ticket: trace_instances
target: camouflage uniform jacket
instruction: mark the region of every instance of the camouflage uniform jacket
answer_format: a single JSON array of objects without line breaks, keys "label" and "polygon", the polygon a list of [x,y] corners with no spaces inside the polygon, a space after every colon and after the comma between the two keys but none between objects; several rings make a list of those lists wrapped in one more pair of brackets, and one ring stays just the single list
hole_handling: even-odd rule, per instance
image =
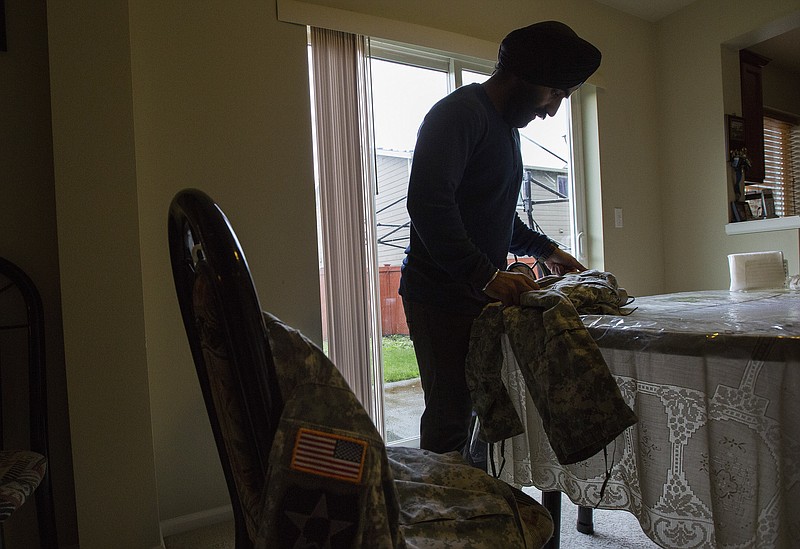
[{"label": "camouflage uniform jacket", "polygon": [[[601,314],[617,315],[624,314],[622,307],[628,304],[629,298],[625,289],[619,287],[616,277],[612,273],[594,270],[589,270],[579,273],[571,273],[563,276],[551,275],[536,280],[541,289],[549,288],[557,290],[566,296],[579,314]],[[527,293],[521,296],[522,305],[537,305],[527,301],[537,299],[534,295],[528,296]]]},{"label": "camouflage uniform jacket", "polygon": [[501,481],[465,463],[458,453],[440,455],[413,448],[386,448],[377,430],[337,369],[314,343],[270,315],[265,314],[270,344],[284,402],[284,408],[270,454],[268,477],[262,501],[256,547],[343,547],[388,548],[458,547],[463,548],[506,547],[541,547],[552,535],[552,522],[546,510],[533,500],[526,500]]},{"label": "camouflage uniform jacket", "polygon": [[626,404],[596,344],[584,326],[576,309],[576,304],[588,312],[618,313],[627,300],[627,294],[618,287],[612,274],[590,271],[585,273],[542,279],[541,290],[526,292],[521,299],[522,306],[504,307],[498,303],[488,305],[473,324],[465,373],[475,409],[480,419],[482,438],[489,442],[497,442],[522,433],[523,427],[501,380],[503,357],[501,337],[506,335],[543,424],[544,430],[559,462],[563,464],[574,463],[591,457],[612,441],[625,429],[637,421],[635,414]]},{"label": "camouflage uniform jacket", "polygon": [[284,406],[270,452],[266,486],[263,493],[256,547],[370,547],[381,548],[406,547],[399,529],[399,505],[383,442],[369,417],[339,372],[319,349],[299,332],[287,326],[271,315],[265,314],[270,344]]}]

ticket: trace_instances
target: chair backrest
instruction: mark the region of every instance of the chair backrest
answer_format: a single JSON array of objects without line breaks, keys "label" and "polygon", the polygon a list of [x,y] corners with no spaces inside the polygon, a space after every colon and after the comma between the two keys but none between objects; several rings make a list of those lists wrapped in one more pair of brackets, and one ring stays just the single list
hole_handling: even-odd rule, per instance
[{"label": "chair backrest", "polygon": [[[35,493],[40,543],[41,548],[57,547],[54,503],[49,463],[49,451],[44,324],[44,311],[40,293],[32,280],[19,266],[0,256],[0,345],[0,373],[12,368],[6,363],[19,358],[25,372],[16,372],[27,377],[28,395],[27,401],[29,437],[28,450],[43,455],[48,461],[48,467]],[[3,376],[0,374],[0,450],[6,449],[4,438],[3,395]]]},{"label": "chair backrest", "polygon": [[243,251],[227,218],[217,204],[203,192],[193,189],[178,192],[171,203],[168,222],[169,247],[176,291],[195,366],[231,499],[237,528],[237,547],[246,547],[245,534],[251,541],[256,535],[258,503],[265,483],[269,453],[283,406],[262,311]]}]

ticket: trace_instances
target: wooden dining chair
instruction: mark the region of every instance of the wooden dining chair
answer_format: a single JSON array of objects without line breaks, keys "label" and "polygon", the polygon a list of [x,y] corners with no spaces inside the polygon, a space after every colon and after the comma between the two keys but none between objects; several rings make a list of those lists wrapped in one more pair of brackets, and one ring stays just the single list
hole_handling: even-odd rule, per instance
[{"label": "wooden dining chair", "polygon": [[[47,423],[47,403],[43,306],[40,295],[34,283],[22,269],[7,259],[0,257],[0,549],[4,546],[5,540],[3,528],[21,506],[34,494],[38,527],[39,546],[43,549],[57,548],[54,502],[50,478],[47,468],[49,455]],[[5,420],[13,421],[15,426],[28,424],[28,440],[20,440],[16,429],[5,429]],[[4,378],[17,383],[27,383],[27,391],[5,392],[3,385]],[[7,438],[14,438],[14,445],[5,443]],[[3,395],[13,395],[4,402]]]},{"label": "wooden dining chair", "polygon": [[[356,522],[332,519],[326,522],[327,542],[351,532],[355,539],[343,546],[402,546],[404,538],[412,546],[502,547],[505,539],[515,539],[508,547],[541,547],[552,535],[552,523],[546,510],[531,498],[483,472],[467,465],[457,453],[439,455],[413,448],[386,449],[370,418],[337,370],[319,348],[302,335],[262,310],[244,253],[227,217],[213,200],[200,190],[188,189],[177,194],[171,202],[168,221],[169,245],[173,275],[180,309],[233,508],[237,549],[262,546],[292,546],[293,541],[275,532],[297,530],[296,536],[311,536],[305,529],[309,523],[319,524],[332,513],[344,513]],[[305,514],[288,508],[319,492],[330,497],[313,500],[316,506]],[[454,536],[461,536],[454,545],[444,545]]]}]

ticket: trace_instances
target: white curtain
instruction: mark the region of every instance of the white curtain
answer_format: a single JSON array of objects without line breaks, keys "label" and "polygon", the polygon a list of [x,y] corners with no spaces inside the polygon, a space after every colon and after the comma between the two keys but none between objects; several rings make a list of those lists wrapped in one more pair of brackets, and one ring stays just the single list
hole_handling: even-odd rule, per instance
[{"label": "white curtain", "polygon": [[323,277],[329,357],[342,373],[379,430],[383,434],[383,395],[380,316],[374,201],[374,156],[372,134],[367,37],[312,27],[310,33],[316,153],[323,263]]}]

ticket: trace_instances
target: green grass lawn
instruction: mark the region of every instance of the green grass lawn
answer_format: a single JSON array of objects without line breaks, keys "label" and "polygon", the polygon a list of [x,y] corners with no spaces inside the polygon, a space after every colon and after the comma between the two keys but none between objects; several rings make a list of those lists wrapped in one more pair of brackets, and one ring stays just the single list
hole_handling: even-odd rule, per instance
[{"label": "green grass lawn", "polygon": [[384,383],[409,379],[419,377],[419,372],[414,352],[413,345],[409,337],[404,335],[389,335],[383,337],[382,345],[384,372]]},{"label": "green grass lawn", "polygon": [[[408,335],[388,335],[382,337],[382,348],[384,372],[384,383],[411,379],[419,377],[419,372],[414,351],[413,344]],[[323,344],[323,351],[327,356],[328,352],[327,340]]]}]

